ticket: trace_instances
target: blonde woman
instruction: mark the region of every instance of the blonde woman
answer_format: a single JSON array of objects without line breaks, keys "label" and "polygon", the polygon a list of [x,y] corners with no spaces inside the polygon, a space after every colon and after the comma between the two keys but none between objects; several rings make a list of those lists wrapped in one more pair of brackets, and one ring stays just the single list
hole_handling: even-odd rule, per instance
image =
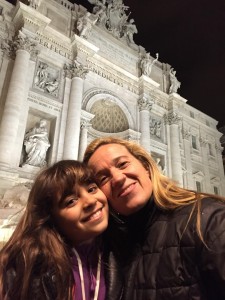
[{"label": "blonde woman", "polygon": [[110,206],[110,217],[107,232],[108,241],[111,245],[122,266],[125,285],[123,300],[225,300],[225,198],[205,193],[200,193],[182,188],[161,173],[152,157],[140,146],[132,142],[110,137],[96,139],[87,147],[83,161],[93,169],[97,183],[108,199]]}]

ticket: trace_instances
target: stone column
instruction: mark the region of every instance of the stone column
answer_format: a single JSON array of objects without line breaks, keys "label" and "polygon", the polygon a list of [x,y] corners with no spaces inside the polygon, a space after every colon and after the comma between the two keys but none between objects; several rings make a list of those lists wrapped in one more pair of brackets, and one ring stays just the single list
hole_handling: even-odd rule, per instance
[{"label": "stone column", "polygon": [[184,185],[185,188],[194,189],[196,188],[195,185],[193,178],[192,162],[191,153],[190,148],[191,150],[190,140],[191,132],[190,134],[190,129],[186,127],[183,127],[182,131],[183,143],[184,149],[185,165],[185,169],[183,169],[184,176],[186,172],[186,185]]},{"label": "stone column", "polygon": [[170,138],[170,142],[171,150],[170,148],[171,158],[172,178],[181,186],[183,186],[182,178],[183,178],[182,170],[181,157],[179,141],[179,129],[178,125],[181,119],[176,112],[172,112],[170,113],[164,117],[164,120],[167,125],[169,125]]},{"label": "stone column", "polygon": [[69,101],[67,118],[65,135],[64,144],[63,155],[63,159],[77,159],[78,157],[79,142],[80,134],[80,129],[81,109],[83,93],[83,85],[85,77],[88,71],[87,67],[85,67],[76,61],[71,65],[65,65],[64,70],[65,68],[66,76],[70,77],[72,81],[71,84],[70,94]]},{"label": "stone column", "polygon": [[208,145],[208,139],[206,138],[207,137],[202,135],[199,137],[199,141],[201,146],[202,157],[202,161],[204,176],[204,185],[202,188],[202,190],[206,192],[213,193],[213,192],[210,181],[210,177],[209,162]]},{"label": "stone column", "polygon": [[81,127],[80,137],[79,154],[79,160],[81,161],[83,160],[83,156],[87,146],[87,142],[88,128],[89,127],[91,126],[89,122],[85,120],[82,120],[81,123],[80,129]]},{"label": "stone column", "polygon": [[150,111],[152,107],[153,103],[150,99],[148,99],[145,97],[141,97],[138,101],[138,105],[140,113],[140,128],[141,134],[140,143],[150,154]]},{"label": "stone column", "polygon": [[31,39],[26,36],[23,32],[19,31],[18,35],[15,39],[13,43],[13,47],[16,51],[16,55],[13,69],[10,81],[4,109],[1,123],[0,128],[0,163],[6,166],[10,166],[11,162],[11,157],[15,147],[16,138],[18,133],[19,123],[21,115],[21,109],[23,106],[24,101],[26,101],[27,83],[27,77],[29,65],[30,56],[31,52],[35,49],[37,44]]}]

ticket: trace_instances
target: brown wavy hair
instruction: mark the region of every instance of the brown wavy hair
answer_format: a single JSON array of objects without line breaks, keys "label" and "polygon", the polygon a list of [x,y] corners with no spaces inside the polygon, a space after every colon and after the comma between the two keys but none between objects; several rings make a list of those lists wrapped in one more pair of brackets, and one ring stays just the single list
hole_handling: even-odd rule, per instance
[{"label": "brown wavy hair", "polygon": [[88,162],[91,157],[98,148],[104,145],[111,144],[118,144],[123,146],[137,159],[138,159],[149,173],[152,183],[154,200],[155,204],[162,209],[172,210],[178,207],[188,205],[192,203],[193,204],[193,208],[189,217],[189,221],[194,211],[197,211],[196,226],[198,234],[203,242],[203,239],[200,228],[201,220],[201,200],[206,197],[212,197],[225,202],[225,198],[217,195],[206,193],[198,193],[197,191],[185,189],[186,188],[179,187],[177,183],[160,172],[156,163],[149,153],[141,146],[134,142],[125,140],[119,138],[111,137],[102,137],[94,140],[88,145],[86,150],[84,154],[84,163],[88,164]]},{"label": "brown wavy hair", "polygon": [[[54,269],[54,279],[56,290],[55,292],[57,296],[56,300],[72,300],[72,291],[74,284],[71,262],[70,243],[59,232],[54,223],[54,219],[52,215],[53,204],[72,192],[77,184],[82,185],[94,182],[92,171],[85,165],[80,162],[72,160],[63,160],[41,171],[34,182],[28,200],[25,211],[16,228],[12,235],[0,252],[0,299],[19,299],[17,300],[32,299],[32,292],[31,287],[34,274],[39,276]],[[7,285],[7,271],[14,270],[16,277],[10,288],[10,297],[8,296]]]}]

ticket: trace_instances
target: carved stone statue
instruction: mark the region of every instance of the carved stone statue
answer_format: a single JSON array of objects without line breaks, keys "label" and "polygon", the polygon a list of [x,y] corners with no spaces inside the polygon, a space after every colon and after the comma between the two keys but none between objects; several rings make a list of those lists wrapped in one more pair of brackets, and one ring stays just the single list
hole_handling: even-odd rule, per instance
[{"label": "carved stone statue", "polygon": [[28,0],[30,6],[34,8],[35,9],[36,9],[40,6],[41,0]]},{"label": "carved stone statue", "polygon": [[134,44],[134,42],[133,37],[134,33],[138,33],[136,25],[134,23],[134,19],[130,19],[129,22],[128,22],[124,25],[125,29],[125,34],[127,35],[128,43],[130,44]]},{"label": "carved stone statue", "polygon": [[170,83],[169,94],[174,93],[176,93],[178,89],[179,88],[180,88],[181,83],[177,80],[176,75],[176,71],[172,68],[171,68],[169,73],[170,79]]},{"label": "carved stone statue", "polygon": [[91,13],[87,12],[82,16],[80,16],[77,22],[77,28],[79,35],[80,36],[86,38],[88,37],[91,31],[92,25],[93,24],[97,21],[97,17],[94,21],[90,20],[90,14]]},{"label": "carved stone statue", "polygon": [[159,55],[160,54],[156,53],[156,58],[152,60],[150,54],[151,53],[146,53],[146,54],[142,59],[140,63],[140,67],[143,75],[150,76],[152,69],[153,65],[155,64],[158,59]]},{"label": "carved stone statue", "polygon": [[100,26],[106,29],[115,37],[122,40],[122,41],[126,41],[128,45],[132,47],[133,49],[138,50],[138,46],[134,43],[133,38],[133,34],[137,33],[137,29],[133,19],[128,20],[129,16],[126,12],[129,7],[124,5],[122,0],[88,0],[91,4],[95,5],[93,9],[93,13],[97,18],[96,25]]},{"label": "carved stone statue", "polygon": [[42,167],[46,165],[46,153],[49,147],[50,147],[50,143],[48,137],[47,126],[47,122],[45,119],[41,119],[39,123],[37,123],[35,127],[32,128],[25,134],[24,143],[26,155],[24,164],[28,164],[34,166]]}]

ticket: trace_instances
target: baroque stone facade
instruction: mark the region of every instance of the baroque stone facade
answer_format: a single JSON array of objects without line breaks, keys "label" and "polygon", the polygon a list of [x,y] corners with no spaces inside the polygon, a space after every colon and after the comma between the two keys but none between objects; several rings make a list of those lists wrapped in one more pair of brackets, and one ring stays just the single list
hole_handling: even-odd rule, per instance
[{"label": "baroque stone facade", "polygon": [[[164,174],[173,177],[182,187],[225,195],[225,184],[220,141],[221,134],[217,129],[217,121],[188,104],[188,100],[179,95],[180,83],[173,68],[168,64],[160,62],[160,53],[153,57],[140,45],[135,44],[133,37],[138,32],[133,19],[129,19],[129,8],[123,4],[122,0],[104,1],[96,1],[92,12],[81,6],[65,0],[18,1],[15,6],[4,0],[0,0],[0,121],[0,204],[5,208],[10,205],[3,201],[5,192],[17,186],[30,186],[35,175],[44,164],[51,164],[62,159],[82,159],[87,144],[96,137],[110,135],[136,141],[141,144],[150,152]],[[36,158],[42,156],[40,163]]]}]

